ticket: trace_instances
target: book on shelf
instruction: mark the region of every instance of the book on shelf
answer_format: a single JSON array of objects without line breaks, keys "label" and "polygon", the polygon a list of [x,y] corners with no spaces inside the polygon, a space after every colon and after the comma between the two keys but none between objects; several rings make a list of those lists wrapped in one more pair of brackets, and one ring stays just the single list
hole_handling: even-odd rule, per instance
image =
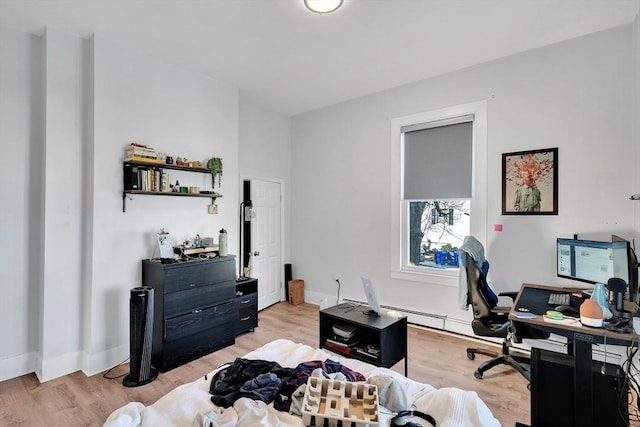
[{"label": "book on shelf", "polygon": [[160,165],[163,163],[158,159],[152,159],[147,157],[133,156],[125,156],[124,161],[127,162],[148,163],[151,165]]},{"label": "book on shelf", "polygon": [[345,348],[350,348],[354,346],[358,343],[358,339],[351,339],[347,342],[342,341],[339,339],[335,339],[337,338],[333,336],[331,337],[326,339],[326,342]]},{"label": "book on shelf", "polygon": [[345,355],[351,355],[353,351],[351,347],[347,347],[342,345],[339,345],[335,344],[328,340],[325,340],[325,344],[324,342],[325,347],[338,353]]},{"label": "book on shelf", "polygon": [[134,190],[148,192],[168,192],[171,190],[170,185],[170,179],[169,174],[157,168],[128,164],[124,164],[124,175],[123,177],[125,190]]},{"label": "book on shelf", "polygon": [[157,153],[155,149],[135,146],[128,146],[125,150],[125,154],[128,155],[144,157],[157,158]]},{"label": "book on shelf", "polygon": [[210,252],[215,252],[219,251],[219,247],[218,245],[214,245],[212,246],[202,247],[192,248],[188,248],[182,249],[182,253],[185,255],[191,255]]},{"label": "book on shelf", "polygon": [[373,359],[377,359],[379,356],[379,352],[378,350],[377,354],[372,353],[363,348],[356,348],[355,351],[357,354],[365,356]]}]

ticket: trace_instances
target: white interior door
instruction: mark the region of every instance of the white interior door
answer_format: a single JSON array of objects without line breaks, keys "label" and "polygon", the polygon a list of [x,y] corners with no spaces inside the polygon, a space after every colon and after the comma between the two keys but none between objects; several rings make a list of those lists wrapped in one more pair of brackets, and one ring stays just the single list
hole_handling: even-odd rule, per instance
[{"label": "white interior door", "polygon": [[282,280],[281,243],[281,186],[279,182],[251,179],[251,198],[255,213],[255,220],[251,222],[252,273],[254,277],[258,279],[258,311],[282,300],[281,299]]}]

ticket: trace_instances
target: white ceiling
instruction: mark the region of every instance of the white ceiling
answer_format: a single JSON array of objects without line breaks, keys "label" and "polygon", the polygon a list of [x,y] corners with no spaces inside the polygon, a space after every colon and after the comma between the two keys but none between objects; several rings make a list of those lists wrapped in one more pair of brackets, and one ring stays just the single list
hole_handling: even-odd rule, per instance
[{"label": "white ceiling", "polygon": [[633,22],[638,11],[640,0],[344,0],[343,8],[332,14],[320,15],[309,12],[300,0],[98,0],[64,1],[59,0],[17,1],[0,0],[0,27],[39,33],[46,27],[69,34],[85,37],[93,35],[122,43],[168,61],[234,85],[266,106],[287,115],[292,115],[534,48]]}]

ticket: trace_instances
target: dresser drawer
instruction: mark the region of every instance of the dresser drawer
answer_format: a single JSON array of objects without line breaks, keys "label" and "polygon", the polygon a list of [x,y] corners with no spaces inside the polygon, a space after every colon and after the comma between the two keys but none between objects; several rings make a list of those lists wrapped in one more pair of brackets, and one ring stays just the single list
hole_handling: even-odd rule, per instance
[{"label": "dresser drawer", "polygon": [[153,361],[155,367],[164,372],[171,369],[215,351],[234,344],[235,340],[233,322],[229,321],[216,328],[205,329],[194,334],[185,336],[164,344],[162,353],[156,355]]},{"label": "dresser drawer", "polygon": [[235,325],[236,335],[255,329],[258,324],[257,299],[257,294],[252,294],[248,295],[242,296],[236,298],[235,303],[237,311],[236,323]]},{"label": "dresser drawer", "polygon": [[203,308],[232,301],[234,297],[235,282],[233,281],[222,282],[212,286],[201,287],[168,294],[164,295],[164,317],[167,318],[193,311],[194,309]]},{"label": "dresser drawer", "polygon": [[164,338],[166,342],[172,342],[188,336],[196,334],[208,329],[217,328],[219,332],[226,329],[225,324],[231,325],[236,319],[237,313],[234,307],[234,303],[228,303],[200,310],[195,310],[191,313],[167,319],[165,323],[165,329]]},{"label": "dresser drawer", "polygon": [[244,295],[240,296],[236,296],[236,297],[235,301],[238,306],[238,309],[240,309],[244,306],[251,305],[256,305],[257,303],[257,294],[252,294]]},{"label": "dresser drawer", "polygon": [[235,280],[235,263],[225,260],[224,261],[206,262],[199,262],[195,261],[191,263],[178,264],[165,266],[164,277],[164,289],[165,293],[177,292],[217,283],[222,281]]}]

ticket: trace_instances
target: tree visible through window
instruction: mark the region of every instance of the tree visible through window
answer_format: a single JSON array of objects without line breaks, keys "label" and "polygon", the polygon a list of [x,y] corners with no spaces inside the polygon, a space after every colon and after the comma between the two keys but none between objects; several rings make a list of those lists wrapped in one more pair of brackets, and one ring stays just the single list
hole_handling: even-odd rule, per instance
[{"label": "tree visible through window", "polygon": [[465,236],[469,234],[470,228],[470,200],[449,200],[413,201],[409,202],[409,236],[408,261],[410,266],[446,268],[457,268],[459,264],[458,260],[457,249],[462,243]]}]

